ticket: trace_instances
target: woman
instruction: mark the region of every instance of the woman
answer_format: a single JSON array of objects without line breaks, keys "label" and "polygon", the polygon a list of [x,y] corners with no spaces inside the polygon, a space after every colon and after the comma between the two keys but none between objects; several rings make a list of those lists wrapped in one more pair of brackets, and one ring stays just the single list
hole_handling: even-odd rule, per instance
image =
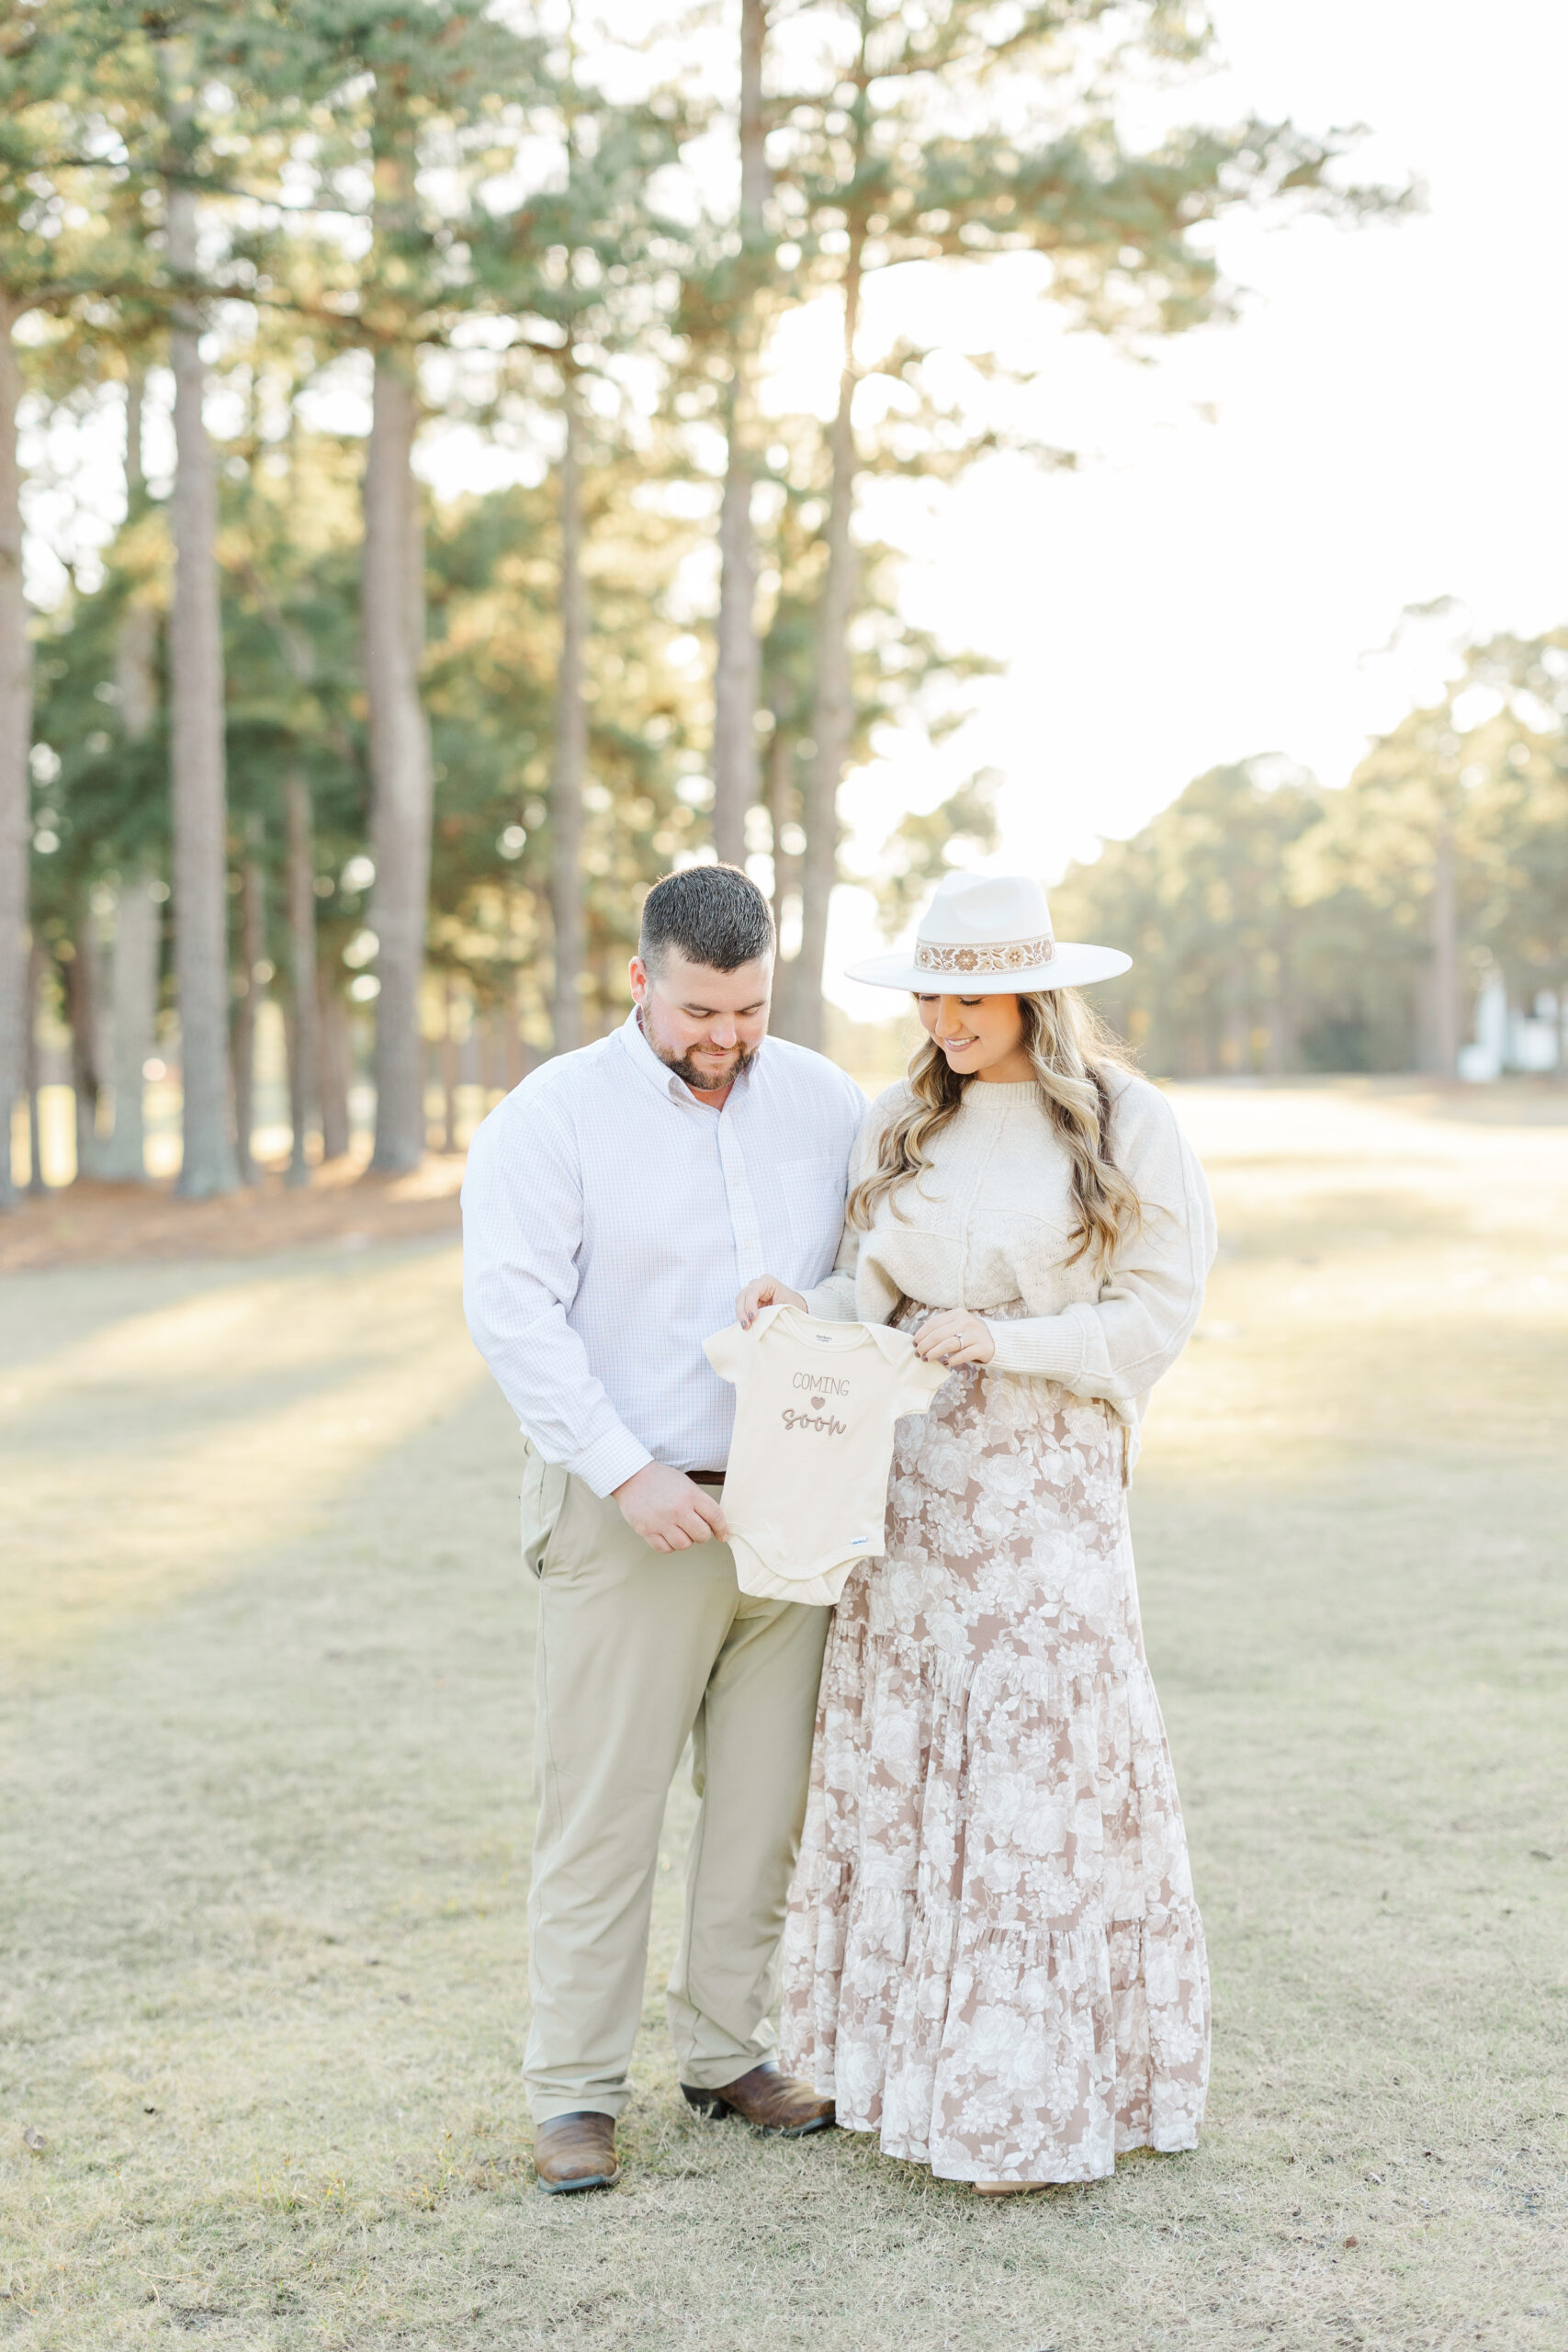
[{"label": "woman", "polygon": [[898,1425],[883,1560],[858,1565],[840,1600],[824,1666],[808,1812],[785,1938],[782,2062],[836,2097],[840,2125],[879,2133],[883,2150],[991,2195],[1110,2175],[1118,2153],[1195,2146],[1208,2075],[1209,1998],[1204,1947],[1166,1738],[1143,1647],[1124,1491],[1146,1396],[1190,1334],[1215,1242],[1208,1187],[1163,1095],[1126,1069],[1075,987],[1128,968],[1120,952],[1054,941],[1043,891],[1021,878],[949,876],[922,923],[914,955],[878,958],[852,976],[913,990],[928,1040],[869,1113],[852,1172],[845,1238],[834,1274],[806,1301],[768,1277],[740,1294],[740,1320],[779,1299],[823,1315],[907,1326],[922,1355],[953,1368],[929,1413]]}]

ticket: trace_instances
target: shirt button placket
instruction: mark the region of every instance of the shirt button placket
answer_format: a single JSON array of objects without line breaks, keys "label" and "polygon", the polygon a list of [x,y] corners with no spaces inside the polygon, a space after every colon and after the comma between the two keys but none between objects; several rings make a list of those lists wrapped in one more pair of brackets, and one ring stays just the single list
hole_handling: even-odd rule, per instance
[{"label": "shirt button placket", "polygon": [[762,1265],[757,1215],[735,1122],[728,1114],[728,1108],[718,1115],[720,1161],[724,1174],[739,1283],[743,1284],[768,1270]]}]

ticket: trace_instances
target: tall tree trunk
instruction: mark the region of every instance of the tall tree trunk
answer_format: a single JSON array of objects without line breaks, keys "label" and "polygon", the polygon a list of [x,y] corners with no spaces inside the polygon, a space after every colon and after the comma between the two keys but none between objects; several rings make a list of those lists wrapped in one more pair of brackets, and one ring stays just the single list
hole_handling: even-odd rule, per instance
[{"label": "tall tree trunk", "polygon": [[502,998],[501,1009],[505,1054],[502,1082],[507,1092],[513,1091],[527,1073],[531,1059],[524,1042],[520,1023],[523,975],[518,973],[512,998]]},{"label": "tall tree trunk", "polygon": [[255,1063],[259,980],[258,970],[265,955],[265,872],[259,854],[262,841],[260,820],[253,816],[247,822],[247,854],[243,869],[241,928],[241,962],[244,983],[234,1010],[234,1079],[237,1157],[242,1183],[252,1185],[258,1180],[252,1147],[254,1124]]},{"label": "tall tree trunk", "polygon": [[[227,1014],[229,997],[224,693],[219,578],[216,557],[218,506],[216,470],[203,411],[205,378],[199,349],[200,321],[193,304],[176,305],[171,338],[177,459],[170,517],[175,560],[169,637],[175,975],[181,1040],[184,1153],[176,1190],[185,1197],[201,1198],[233,1191],[240,1182],[234,1144]],[[194,277],[197,259],[196,196],[190,188],[170,185],[167,194],[167,250],[170,268],[176,279]]]},{"label": "tall tree trunk", "polygon": [[506,1091],[503,1076],[504,1061],[504,1039],[498,1008],[492,1004],[480,1005],[476,998],[471,1035],[476,1059],[476,1078],[479,1084],[481,1119]]},{"label": "tall tree trunk", "polygon": [[714,745],[714,846],[721,863],[744,864],[746,814],[756,797],[755,716],[760,654],[754,622],[757,569],[750,506],[753,484],[752,455],[742,442],[737,414],[742,396],[739,385],[732,382],[729,394],[729,453],[719,515],[720,596],[716,632]]},{"label": "tall tree trunk", "polygon": [[289,1075],[292,1142],[288,1181],[290,1187],[307,1185],[310,1180],[307,1136],[317,1097],[318,1043],[316,912],[312,808],[309,785],[297,770],[288,777],[286,788],[287,861],[291,1012],[289,1036]]},{"label": "tall tree trunk", "polygon": [[134,360],[128,365],[126,405],[126,434],[125,469],[128,514],[133,514],[139,508],[146,493],[143,449],[143,417],[145,389],[145,368]]},{"label": "tall tree trunk", "polygon": [[93,1179],[100,1173],[101,1153],[97,1130],[99,1102],[107,1080],[104,1037],[103,971],[96,922],[88,896],[85,893],[69,956],[62,955],[62,972],[70,1030],[75,1139],[75,1179]]},{"label": "tall tree trunk", "polygon": [[29,1167],[28,1192],[33,1197],[48,1190],[42,1170],[40,1103],[39,1099],[40,1076],[38,1037],[38,1021],[45,954],[41,942],[33,938],[27,956],[24,1015],[26,1032],[24,1067],[27,1101]]},{"label": "tall tree trunk", "polygon": [[[786,900],[799,887],[798,860],[784,848],[784,831],[794,820],[794,741],[785,726],[783,709],[776,709],[767,761],[768,797],[773,866],[772,910],[776,938],[782,944]],[[784,961],[780,954],[775,963],[773,1024],[781,1035],[791,1035],[790,1013],[795,975],[795,958]]]},{"label": "tall tree trunk", "polygon": [[814,749],[804,811],[807,840],[802,873],[802,940],[791,987],[790,1034],[797,1042],[820,1051],[823,1034],[822,982],[829,904],[836,876],[839,841],[838,794],[852,731],[852,681],[850,634],[855,605],[858,570],[852,528],[858,464],[852,417],[856,381],[853,356],[861,286],[860,254],[864,232],[853,230],[844,288],[843,361],[838,408],[829,435],[831,485],[827,533],[827,564],[815,627]]},{"label": "tall tree trunk", "polygon": [[459,1056],[456,1024],[457,994],[452,976],[445,977],[443,1004],[444,1017],[440,1053],[440,1065],[444,1118],[443,1126],[443,1149],[449,1155],[457,1151],[457,1089],[459,1081]]},{"label": "tall tree trunk", "polygon": [[127,739],[133,744],[142,741],[151,730],[157,714],[156,659],[158,619],[154,607],[145,602],[130,603],[121,617],[116,640],[115,678],[118,716]]},{"label": "tall tree trunk", "polygon": [[12,1111],[24,1082],[29,815],[29,766],[32,691],[31,652],[22,575],[22,537],[17,430],[22,383],[12,335],[17,312],[9,296],[0,288],[0,1209],[15,1205],[11,1149]]},{"label": "tall tree trunk", "polygon": [[378,942],[374,1057],[376,1123],[372,1169],[383,1174],[403,1173],[418,1165],[425,1148],[423,1063],[420,1022],[430,862],[433,785],[428,729],[420,694],[419,671],[424,634],[422,516],[412,457],[417,421],[417,394],[412,363],[399,352],[381,350],[376,359],[371,430],[364,481],[364,564],[362,603],[372,792],[370,845],[376,874],[369,922]]},{"label": "tall tree trunk", "polygon": [[[107,980],[108,1075],[113,1125],[99,1145],[97,1172],[105,1182],[145,1182],[144,1066],[154,1052],[162,920],[151,872],[132,868],[122,872],[116,894]],[[116,708],[128,744],[144,742],[156,719],[158,615],[151,602],[132,601],[121,614],[115,646]],[[142,443],[143,371],[133,368],[128,379],[125,468],[128,513],[137,513],[145,496]]]},{"label": "tall tree trunk", "polygon": [[145,1182],[144,1068],[155,1044],[161,915],[152,880],[143,874],[123,877],[117,894],[111,956],[109,1074],[113,1095],[113,1129],[100,1147],[99,1173],[106,1182]]},{"label": "tall tree trunk", "polygon": [[1459,958],[1455,865],[1451,826],[1445,820],[1437,845],[1430,905],[1430,1025],[1432,1067],[1436,1074],[1450,1080],[1457,1075],[1459,1038]]},{"label": "tall tree trunk", "polygon": [[756,718],[761,654],[755,622],[757,560],[751,510],[755,476],[755,378],[760,322],[759,299],[768,177],[761,74],[767,28],[767,0],[742,0],[739,119],[740,186],[739,282],[727,405],[727,466],[719,524],[720,586],[716,633],[714,752],[714,843],[722,863],[744,864],[746,815],[757,797]]},{"label": "tall tree trunk", "polygon": [[321,1124],[321,1164],[347,1156],[352,1145],[350,1087],[352,1077],[351,1040],[347,1009],[332,967],[323,963],[318,967],[317,989],[319,1062],[318,1087]]},{"label": "tall tree trunk", "polygon": [[580,393],[574,364],[569,352],[563,365],[564,441],[559,484],[561,548],[558,588],[561,638],[556,696],[556,744],[550,801],[553,844],[551,902],[553,943],[552,1041],[556,1054],[573,1050],[582,1042],[581,989],[585,933],[581,887],[582,797],[587,758],[587,709],[583,691],[587,621],[581,545]]}]

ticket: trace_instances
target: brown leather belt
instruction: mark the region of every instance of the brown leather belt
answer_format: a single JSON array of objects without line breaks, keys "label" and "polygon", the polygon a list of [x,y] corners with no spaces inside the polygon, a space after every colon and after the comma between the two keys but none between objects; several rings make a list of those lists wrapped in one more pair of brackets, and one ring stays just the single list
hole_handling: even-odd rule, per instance
[{"label": "brown leather belt", "polygon": [[684,1474],[695,1483],[714,1484],[722,1485],[727,1476],[727,1471],[692,1470]]}]

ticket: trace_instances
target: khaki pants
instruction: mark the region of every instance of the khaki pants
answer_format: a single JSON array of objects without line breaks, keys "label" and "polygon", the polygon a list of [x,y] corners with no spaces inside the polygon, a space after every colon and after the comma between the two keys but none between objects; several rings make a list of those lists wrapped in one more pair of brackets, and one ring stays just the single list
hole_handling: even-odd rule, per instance
[{"label": "khaki pants", "polygon": [[667,1790],[690,1735],[700,1808],[687,1859],[683,1927],[666,2007],[682,2083],[720,2088],[771,2054],[777,1952],[804,1810],[827,1611],[740,1595],[729,1547],[711,1541],[677,1555],[656,1554],[628,1528],[614,1500],[602,1500],[579,1480],[543,1469],[534,1456],[525,1496],[525,1521],[544,1493],[544,1521],[524,1548],[541,1577],[536,1673],[536,1782],[539,1802],[529,1906],[532,2018],[524,2072],[534,2120],[580,2109],[618,2115],[628,2097],[627,2071],[641,2011],[653,1882]]}]

